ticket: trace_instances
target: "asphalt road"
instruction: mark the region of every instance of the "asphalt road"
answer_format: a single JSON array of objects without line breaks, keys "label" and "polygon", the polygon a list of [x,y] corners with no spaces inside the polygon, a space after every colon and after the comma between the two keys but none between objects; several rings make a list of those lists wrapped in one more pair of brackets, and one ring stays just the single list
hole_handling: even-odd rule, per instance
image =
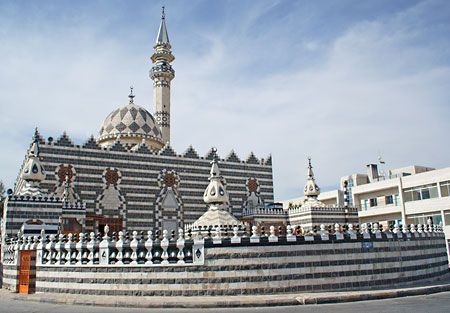
[{"label": "asphalt road", "polygon": [[336,313],[340,312],[351,313],[378,313],[382,312],[399,313],[424,312],[429,313],[450,313],[450,292],[445,292],[429,295],[370,301],[336,304],[330,304],[299,306],[270,307],[254,308],[231,308],[209,309],[141,309],[120,308],[81,306],[76,306],[52,304],[13,300],[4,298],[0,299],[0,312],[11,313],[32,313],[36,312],[63,313],[73,312],[78,313],[110,313],[119,312],[128,313],[149,312],[180,313],[208,312],[215,313],[223,312],[228,313],[252,312],[265,313],[290,313],[297,312],[301,313],[305,312]]}]

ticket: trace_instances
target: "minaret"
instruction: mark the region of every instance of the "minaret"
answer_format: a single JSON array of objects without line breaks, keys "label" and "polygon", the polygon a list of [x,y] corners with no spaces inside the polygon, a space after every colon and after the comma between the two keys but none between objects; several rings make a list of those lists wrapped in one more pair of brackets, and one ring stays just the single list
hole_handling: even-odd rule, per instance
[{"label": "minaret", "polygon": [[170,85],[172,80],[175,76],[175,72],[172,68],[170,64],[175,58],[172,54],[165,21],[165,17],[164,6],[162,12],[161,22],[156,40],[156,43],[154,47],[154,52],[151,58],[153,65],[152,69],[150,71],[150,77],[153,81],[153,100],[155,109],[154,114],[156,120],[156,124],[160,127],[164,143],[170,142]]}]

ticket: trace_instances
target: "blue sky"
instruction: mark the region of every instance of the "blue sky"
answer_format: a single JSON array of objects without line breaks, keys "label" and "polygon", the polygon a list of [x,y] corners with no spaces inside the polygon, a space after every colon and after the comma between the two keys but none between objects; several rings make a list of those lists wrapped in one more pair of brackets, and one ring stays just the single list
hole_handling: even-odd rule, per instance
[{"label": "blue sky", "polygon": [[149,59],[159,23],[161,5],[166,5],[167,23],[175,60],[176,77],[172,85],[172,146],[180,154],[191,144],[203,155],[213,145],[224,158],[232,148],[244,159],[253,150],[259,158],[273,155],[275,194],[277,200],[301,195],[306,173],[306,156],[312,156],[318,182],[323,190],[334,188],[342,175],[365,171],[364,166],[382,154],[389,168],[418,164],[440,168],[450,166],[450,148],[448,136],[450,132],[450,1],[444,1],[197,1],[4,1],[0,3],[0,129],[1,133],[0,178],[10,187],[16,177],[35,126],[46,137],[58,137],[64,130],[78,143],[82,143],[92,134],[96,135],[103,120],[110,111],[126,103],[130,84],[135,86],[136,102],[152,111],[152,89],[148,74],[151,64]]}]

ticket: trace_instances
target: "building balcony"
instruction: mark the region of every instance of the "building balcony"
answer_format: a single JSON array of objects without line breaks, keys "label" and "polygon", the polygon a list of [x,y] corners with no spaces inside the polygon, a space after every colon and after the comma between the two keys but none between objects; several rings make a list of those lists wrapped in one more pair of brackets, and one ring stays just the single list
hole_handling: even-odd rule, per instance
[{"label": "building balcony", "polygon": [[438,198],[434,198],[414,201],[405,202],[405,211],[406,215],[422,214],[425,213],[439,212],[442,210],[450,210],[450,197],[442,197]]},{"label": "building balcony", "polygon": [[370,217],[380,215],[399,214],[401,215],[402,210],[400,205],[396,205],[392,204],[390,205],[368,207],[367,209],[363,208],[358,208],[358,217]]}]

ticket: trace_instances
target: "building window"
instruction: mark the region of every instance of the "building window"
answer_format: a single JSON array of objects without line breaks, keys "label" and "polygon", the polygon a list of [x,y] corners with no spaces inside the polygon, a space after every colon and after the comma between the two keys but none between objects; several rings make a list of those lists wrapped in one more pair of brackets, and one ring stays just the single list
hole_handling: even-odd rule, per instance
[{"label": "building window", "polygon": [[433,213],[435,214],[427,215],[426,214],[416,215],[408,217],[408,224],[412,223],[417,225],[418,224],[422,224],[424,225],[428,223],[428,219],[431,219],[432,223],[438,225],[443,225],[442,216],[440,213]]},{"label": "building window", "polygon": [[431,184],[427,185],[419,186],[416,187],[404,189],[404,200],[405,202],[412,201],[427,200],[425,199],[437,198],[438,196],[437,184]]},{"label": "building window", "polygon": [[361,199],[360,207],[361,205],[361,209],[366,210],[368,209],[369,205],[369,200],[367,199],[363,199],[362,201]]},{"label": "building window", "polygon": [[450,211],[446,211],[445,213],[444,211],[444,219],[445,225],[450,225]]},{"label": "building window", "polygon": [[377,198],[371,198],[370,201],[370,207],[374,207],[377,206]]},{"label": "building window", "polygon": [[393,195],[389,195],[385,197],[385,201],[386,205],[389,205],[394,204],[394,197]]},{"label": "building window", "polygon": [[450,181],[445,181],[440,183],[441,197],[448,197],[450,194]]}]

